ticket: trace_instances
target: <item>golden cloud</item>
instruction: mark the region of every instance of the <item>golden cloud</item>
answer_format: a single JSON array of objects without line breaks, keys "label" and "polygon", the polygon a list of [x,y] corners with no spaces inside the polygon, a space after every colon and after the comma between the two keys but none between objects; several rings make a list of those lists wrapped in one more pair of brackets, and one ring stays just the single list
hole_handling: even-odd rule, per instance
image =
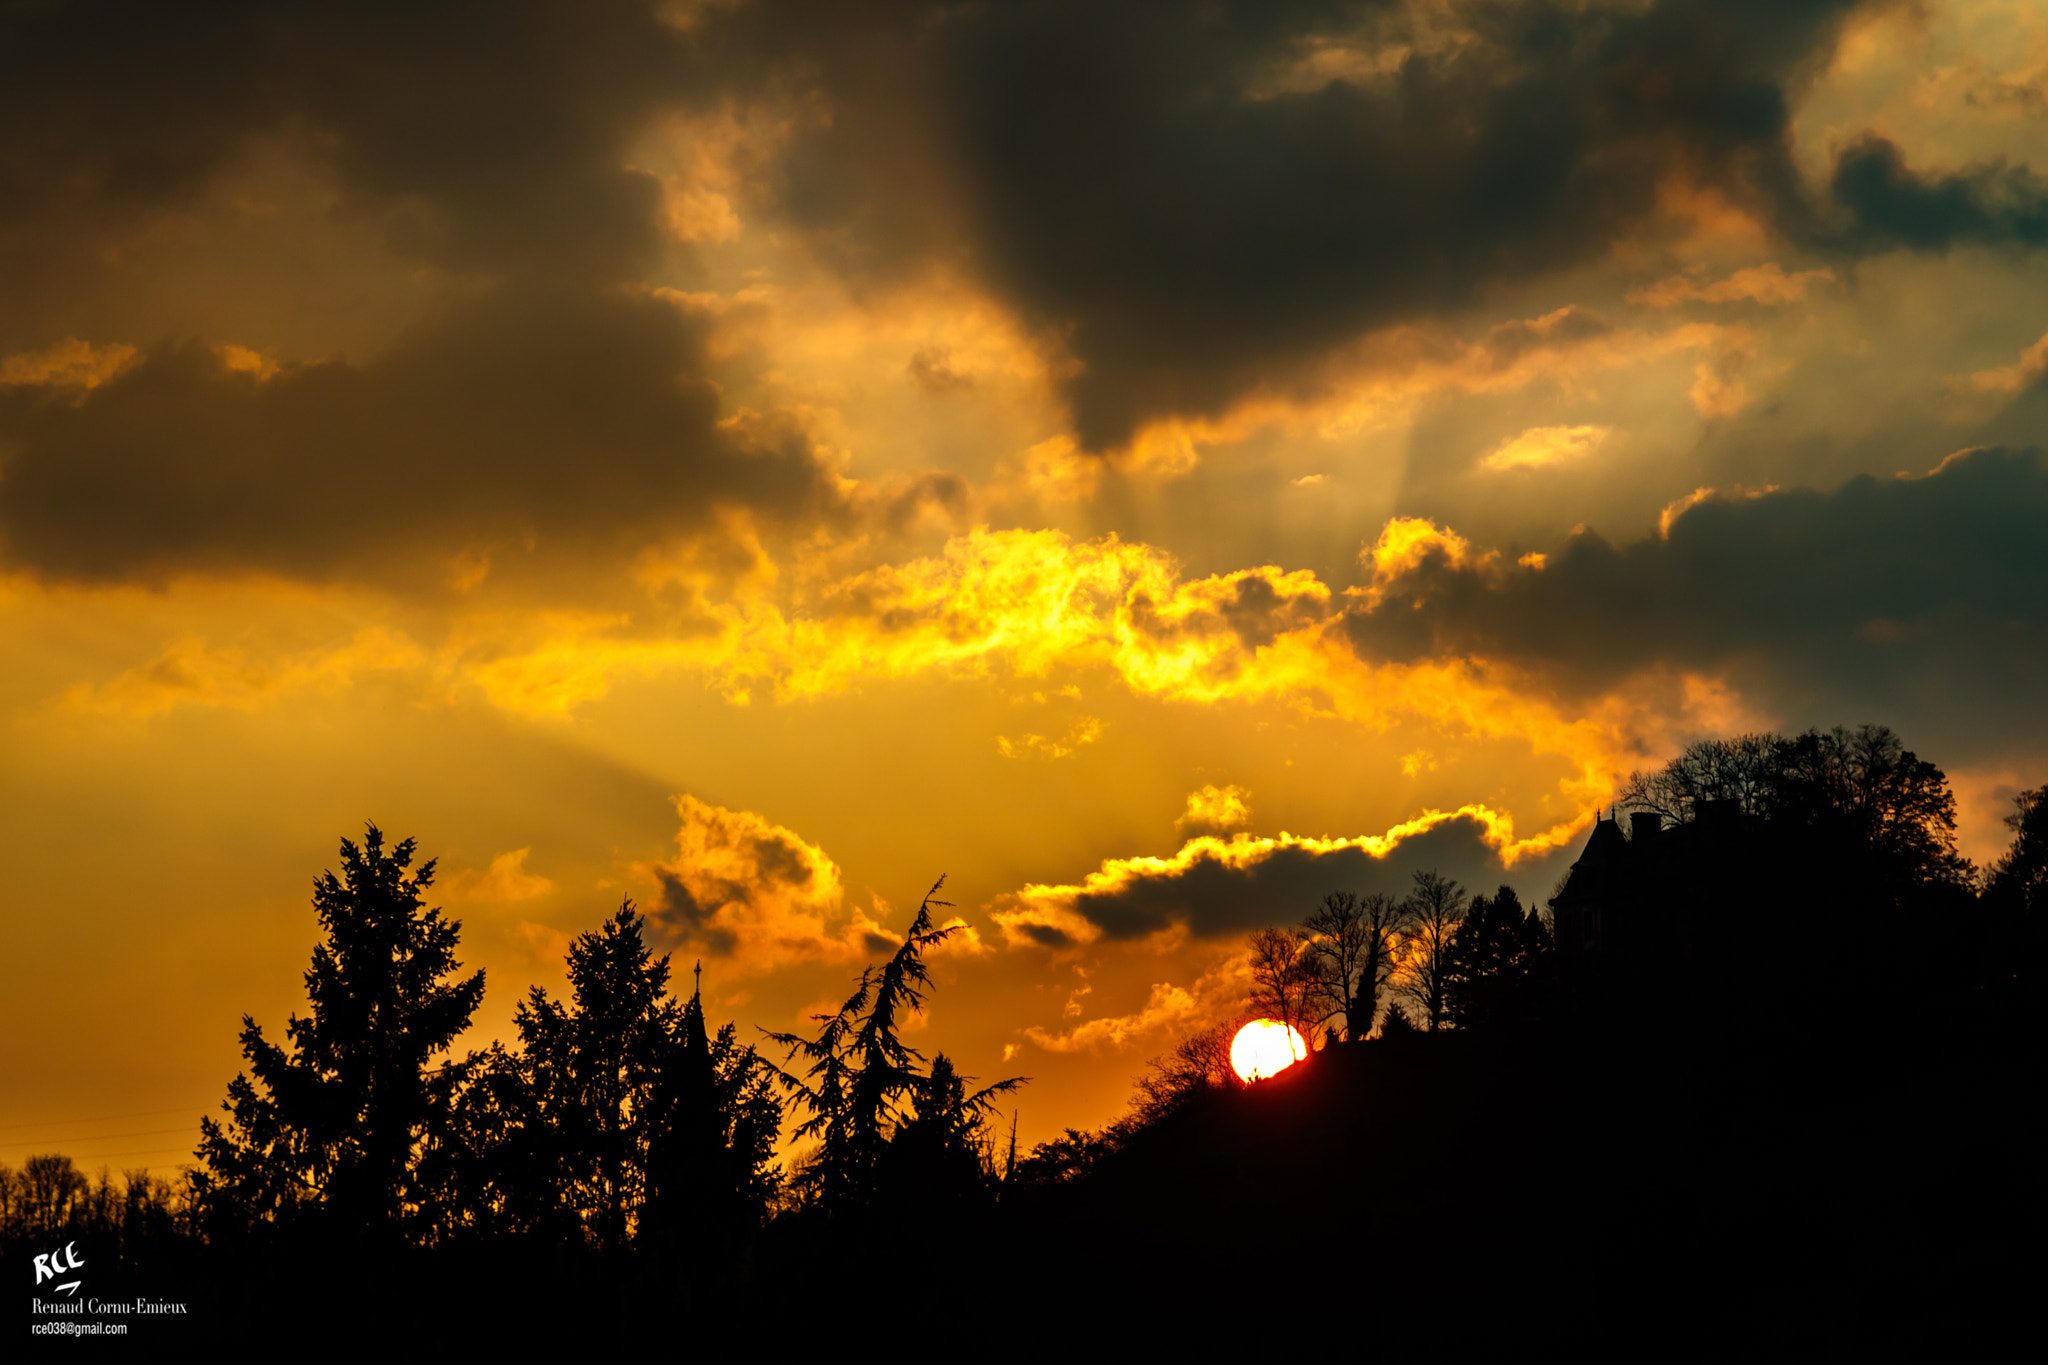
[{"label": "golden cloud", "polygon": [[1146,1005],[1128,1015],[1092,1019],[1062,1032],[1034,1025],[1023,1029],[1023,1036],[1044,1051],[1059,1053],[1093,1051],[1106,1046],[1121,1049],[1132,1042],[1166,1030],[1187,1031],[1214,1023],[1242,1010],[1250,984],[1249,954],[1238,950],[1185,988],[1166,981],[1152,985]]},{"label": "golden cloud", "polygon": [[1484,470],[1497,472],[1523,468],[1540,468],[1577,461],[1594,452],[1612,432],[1613,427],[1581,425],[1577,426],[1547,426],[1528,429],[1505,441],[1482,460],[1480,466]]},{"label": "golden cloud", "polygon": [[1667,504],[1660,512],[1657,525],[1660,538],[1668,540],[1672,526],[1686,512],[1698,505],[1711,501],[1734,502],[1755,500],[1778,491],[1778,485],[1768,484],[1753,489],[1738,483],[1726,490],[1703,486]]},{"label": "golden cloud", "polygon": [[840,869],[823,850],[756,813],[715,806],[684,793],[675,799],[681,822],[676,860],[636,865],[635,872],[659,887],[648,916],[682,941],[714,955],[729,958],[741,973],[760,973],[801,961],[860,962],[894,949],[901,940],[884,929],[875,915],[846,905]]},{"label": "golden cloud", "polygon": [[447,883],[446,894],[451,901],[484,904],[505,904],[535,899],[551,892],[555,885],[550,879],[526,871],[525,862],[531,848],[521,848],[498,855],[492,859],[487,869],[465,869],[455,874]]},{"label": "golden cloud", "polygon": [[245,709],[270,701],[285,693],[316,686],[344,688],[365,672],[413,669],[426,661],[426,653],[403,633],[379,626],[362,627],[347,643],[269,658],[240,647],[212,647],[200,636],[188,634],[171,641],[151,662],[126,671],[100,685],[79,682],[64,693],[63,704],[69,709],[141,717],[159,714],[179,705],[222,706]]},{"label": "golden cloud", "polygon": [[110,380],[131,364],[140,355],[135,347],[123,344],[94,345],[71,336],[42,350],[13,354],[0,360],[0,386],[65,388],[86,391]]},{"label": "golden cloud", "polygon": [[1452,531],[1423,518],[1396,517],[1385,523],[1378,538],[1360,551],[1360,563],[1371,567],[1372,579],[1364,588],[1353,590],[1369,608],[1378,609],[1398,584],[1422,566],[1431,556],[1439,556],[1449,568],[1462,568],[1483,558],[1474,556],[1469,541]]},{"label": "golden cloud", "polygon": [[[1678,718],[1645,699],[1658,691],[1619,679],[1611,696],[1565,701],[1523,666],[1471,654],[1393,661],[1367,657],[1354,625],[1426,588],[1432,565],[1496,575],[1532,572],[1427,519],[1393,518],[1361,556],[1370,581],[1337,593],[1311,573],[1268,565],[1190,579],[1165,551],[1113,537],[1082,541],[1053,530],[978,530],[949,539],[938,554],[835,576],[817,569],[802,552],[779,569],[749,534],[726,535],[716,561],[677,550],[642,563],[643,587],[659,602],[677,586],[688,607],[635,613],[478,611],[456,616],[443,642],[429,651],[390,627],[368,627],[326,649],[277,653],[180,636],[148,664],[66,694],[71,707],[148,716],[182,704],[250,707],[293,687],[347,684],[371,669],[413,669],[429,696],[451,701],[469,688],[498,709],[530,716],[563,716],[606,695],[619,677],[693,673],[737,704],[838,694],[877,679],[1027,677],[1082,670],[1108,671],[1137,696],[1195,706],[1274,701],[1378,731],[1408,720],[1468,738],[1511,739],[1574,765],[1558,791],[1579,810],[1600,800]],[[1097,738],[1099,722],[1084,716],[1066,734],[1003,736],[1013,757],[1061,758]],[[800,895],[778,901],[817,919],[833,907]],[[1716,494],[1705,490],[1667,511],[1666,526],[1691,503]],[[825,937],[845,945],[838,922]]]},{"label": "golden cloud", "polygon": [[1095,717],[1082,717],[1071,726],[1065,739],[1056,741],[1034,733],[1029,733],[1014,741],[1007,736],[998,736],[996,743],[999,752],[1006,758],[1055,760],[1071,756],[1082,747],[1098,740],[1102,732],[1101,722]]},{"label": "golden cloud", "polygon": [[1628,295],[1628,301],[1658,308],[1669,308],[1685,302],[1727,303],[1744,301],[1775,306],[1801,300],[1810,286],[1836,280],[1832,270],[1818,269],[1787,274],[1776,262],[1740,270],[1719,281],[1704,281],[1692,274],[1674,275]]},{"label": "golden cloud", "polygon": [[1980,393],[2015,394],[2037,382],[2048,370],[2048,332],[2024,350],[2013,364],[1971,373],[1965,382],[1970,389]]},{"label": "golden cloud", "polygon": [[1222,833],[1248,825],[1252,817],[1248,803],[1249,791],[1235,785],[1219,787],[1208,783],[1188,796],[1185,811],[1175,822],[1177,828],[1186,829],[1192,827]]}]

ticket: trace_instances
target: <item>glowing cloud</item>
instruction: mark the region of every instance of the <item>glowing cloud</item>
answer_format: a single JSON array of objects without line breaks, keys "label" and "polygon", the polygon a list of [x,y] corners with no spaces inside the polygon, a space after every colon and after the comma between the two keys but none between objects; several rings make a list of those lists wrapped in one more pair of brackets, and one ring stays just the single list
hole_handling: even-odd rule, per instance
[{"label": "glowing cloud", "polygon": [[1434,559],[1453,569],[1480,563],[1484,557],[1474,556],[1470,542],[1457,533],[1422,518],[1396,517],[1386,522],[1377,540],[1360,551],[1359,562],[1371,568],[1371,580],[1364,588],[1348,590],[1359,597],[1370,610],[1383,605],[1396,588]]},{"label": "glowing cloud", "polygon": [[1185,1031],[1207,1025],[1241,1011],[1251,980],[1247,953],[1234,952],[1186,988],[1167,982],[1154,983],[1144,1006],[1130,1014],[1092,1019],[1065,1031],[1052,1031],[1036,1025],[1025,1028],[1022,1035],[1044,1051],[1059,1053],[1094,1051],[1107,1047],[1120,1050],[1134,1042],[1166,1030]]},{"label": "glowing cloud", "polygon": [[524,865],[531,849],[521,848],[494,857],[486,870],[464,869],[449,880],[446,894],[450,900],[484,904],[513,903],[538,898],[554,890],[555,883],[548,878],[527,872]]},{"label": "glowing cloud", "polygon": [[1739,484],[1725,490],[1708,487],[1701,487],[1686,495],[1669,503],[1661,511],[1657,522],[1659,538],[1668,540],[1673,524],[1688,511],[1704,503],[1715,501],[1729,502],[1752,501],[1778,491],[1778,485],[1769,484],[1753,489]]},{"label": "glowing cloud", "polygon": [[1101,722],[1093,717],[1082,717],[1071,726],[1064,740],[1056,741],[1037,734],[1026,734],[1014,742],[1007,736],[999,736],[996,742],[998,750],[1004,757],[1014,759],[1038,758],[1052,760],[1070,757],[1082,747],[1098,740],[1102,732]]},{"label": "glowing cloud", "polygon": [[[1106,860],[1080,884],[1028,885],[991,903],[989,910],[1010,945],[1066,948],[1093,943],[1111,931],[1125,938],[1208,917],[1205,909],[1229,904],[1239,915],[1267,915],[1260,887],[1269,872],[1289,877],[1308,871],[1319,882],[1333,874],[1323,869],[1358,859],[1383,860],[1404,842],[1450,822],[1467,821],[1476,827],[1478,842],[1509,868],[1524,857],[1549,851],[1572,837],[1585,822],[1577,819],[1525,839],[1516,839],[1513,817],[1476,803],[1448,811],[1431,809],[1378,835],[1321,838],[1283,833],[1268,837],[1239,832],[1227,839],[1211,835],[1196,836],[1170,856],[1138,856]],[[1216,927],[1197,924],[1198,934]]]},{"label": "glowing cloud", "polygon": [[83,391],[92,389],[114,377],[131,364],[139,354],[135,347],[123,344],[96,346],[76,338],[67,338],[40,351],[16,353],[0,360],[0,386],[69,388]]},{"label": "glowing cloud", "polygon": [[1674,275],[1628,295],[1629,301],[1658,308],[1669,308],[1685,302],[1729,303],[1746,301],[1767,305],[1781,305],[1802,299],[1810,286],[1836,280],[1832,270],[1820,269],[1787,274],[1776,262],[1740,270],[1721,280],[1706,282],[1693,275]]},{"label": "glowing cloud", "polygon": [[2015,394],[2039,381],[2048,370],[2048,334],[2045,334],[2022,352],[2017,360],[2009,365],[1976,372],[1968,376],[1967,387],[1981,393]]},{"label": "glowing cloud", "polygon": [[1195,828],[1220,833],[1247,826],[1252,818],[1248,803],[1249,791],[1234,785],[1220,787],[1209,783],[1188,796],[1185,812],[1175,822],[1177,829]]},{"label": "glowing cloud", "polygon": [[1611,427],[1582,425],[1578,426],[1550,426],[1531,428],[1504,442],[1482,460],[1480,468],[1496,472],[1527,468],[1541,468],[1577,461],[1593,453],[1613,431]]},{"label": "glowing cloud", "polygon": [[285,693],[311,687],[346,687],[362,673],[416,668],[426,660],[425,652],[403,634],[381,627],[365,627],[344,644],[271,658],[242,648],[210,646],[202,637],[187,634],[167,644],[151,662],[124,672],[98,686],[83,682],[66,691],[65,706],[84,711],[140,716],[156,715],[181,705],[222,706],[248,710]]},{"label": "glowing cloud", "polygon": [[731,958],[741,972],[755,973],[802,961],[857,962],[894,949],[899,941],[866,912],[843,909],[844,893],[839,867],[819,848],[757,814],[713,806],[685,793],[675,799],[682,821],[675,862],[643,865],[635,870],[655,882],[660,890],[648,916],[680,939],[714,955]]}]

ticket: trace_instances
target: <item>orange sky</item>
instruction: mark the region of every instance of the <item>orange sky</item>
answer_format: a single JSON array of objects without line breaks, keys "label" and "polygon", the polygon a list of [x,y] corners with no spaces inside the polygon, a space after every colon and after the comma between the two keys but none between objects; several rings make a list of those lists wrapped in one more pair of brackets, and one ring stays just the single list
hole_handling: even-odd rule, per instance
[{"label": "orange sky", "polygon": [[81,6],[10,18],[0,184],[0,1013],[0,1161],[60,1148],[89,1166],[176,1165],[234,1073],[243,1013],[276,1030],[303,1001],[313,879],[367,820],[419,843],[488,991],[471,1042],[501,1038],[527,985],[560,986],[565,945],[631,897],[682,964],[701,958],[713,1017],[781,1031],[843,995],[940,874],[960,919],[915,1041],[985,1081],[1018,1074],[1021,1142],[1114,1118],[1147,1059],[1243,1002],[1247,932],[1300,919],[1328,890],[1399,890],[1422,867],[1543,901],[1620,779],[1707,734],[1881,721],[1953,777],[1969,856],[1995,857],[2012,794],[2048,774],[2048,465],[2034,447],[2048,427],[2048,26],[2034,4],[1583,5],[1566,53],[1524,3],[1267,8],[1260,23],[1137,5],[1116,19],[1049,2],[908,21],[898,8],[742,3],[482,6],[430,30],[226,4],[109,26]]}]

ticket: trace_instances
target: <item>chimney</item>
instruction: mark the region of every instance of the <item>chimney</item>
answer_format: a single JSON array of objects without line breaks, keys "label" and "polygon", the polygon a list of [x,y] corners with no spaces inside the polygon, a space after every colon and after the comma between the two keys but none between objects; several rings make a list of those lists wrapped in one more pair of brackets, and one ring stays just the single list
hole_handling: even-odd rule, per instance
[{"label": "chimney", "polygon": [[1654,837],[1661,831],[1661,816],[1654,812],[1637,811],[1632,813],[1631,818],[1630,837],[1632,841],[1643,841]]}]

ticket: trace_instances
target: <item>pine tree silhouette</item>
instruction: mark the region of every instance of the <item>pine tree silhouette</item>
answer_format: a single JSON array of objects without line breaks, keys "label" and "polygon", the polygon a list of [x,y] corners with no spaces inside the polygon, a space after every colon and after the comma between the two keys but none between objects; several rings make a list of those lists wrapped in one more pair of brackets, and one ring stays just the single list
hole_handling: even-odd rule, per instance
[{"label": "pine tree silhouette", "polygon": [[327,872],[315,881],[314,904],[327,938],[315,948],[305,979],[311,1014],[288,1021],[289,1051],[269,1041],[248,1015],[240,1039],[250,1069],[228,1087],[228,1125],[204,1118],[194,1193],[213,1221],[247,1228],[318,1212],[323,1234],[389,1245],[427,1245],[442,1228],[452,1172],[451,1107],[469,1064],[433,1064],[465,1028],[484,993],[484,973],[454,981],[459,925],[423,903],[435,869],[431,860],[410,872],[416,841],[407,838],[386,853],[382,831],[369,823],[362,847],[341,841],[342,876]]}]

